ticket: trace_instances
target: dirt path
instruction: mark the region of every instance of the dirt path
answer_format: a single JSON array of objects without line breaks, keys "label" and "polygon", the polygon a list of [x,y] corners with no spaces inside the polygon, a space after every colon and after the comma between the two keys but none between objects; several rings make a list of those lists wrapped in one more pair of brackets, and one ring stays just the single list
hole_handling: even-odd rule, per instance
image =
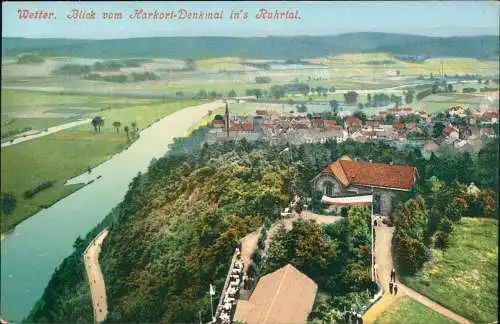
[{"label": "dirt path", "polygon": [[389,287],[390,273],[393,267],[392,258],[392,239],[394,228],[382,224],[375,228],[375,264],[377,264],[376,279],[382,285],[383,291],[383,297],[376,303],[364,314],[363,319],[364,323],[372,323],[387,309],[392,305],[401,297],[405,295],[435,311],[459,323],[471,323],[471,322],[447,309],[405,286],[397,280],[398,290],[398,296],[389,294]]},{"label": "dirt path", "polygon": [[37,133],[30,135],[23,136],[17,137],[12,141],[6,142],[1,144],[1,148],[6,147],[21,143],[27,141],[46,136],[63,130],[90,123],[91,119],[83,119],[85,120],[80,120],[59,125],[47,128],[47,131],[41,131]]},{"label": "dirt path", "polygon": [[85,267],[91,290],[95,322],[99,323],[105,320],[107,313],[107,305],[105,285],[99,264],[99,256],[101,249],[101,245],[108,233],[108,229],[105,229],[92,241],[84,253],[84,259]]}]

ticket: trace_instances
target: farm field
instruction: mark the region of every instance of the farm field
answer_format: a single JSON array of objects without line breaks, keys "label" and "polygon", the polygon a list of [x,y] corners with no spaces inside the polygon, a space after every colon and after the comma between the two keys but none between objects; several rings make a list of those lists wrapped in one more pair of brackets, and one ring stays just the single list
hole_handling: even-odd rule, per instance
[{"label": "farm field", "polygon": [[455,322],[417,302],[407,297],[402,297],[398,301],[385,311],[376,319],[375,324],[398,324],[402,323],[409,324],[422,324],[426,323],[439,324],[451,324]]},{"label": "farm field", "polygon": [[[2,232],[9,230],[19,222],[40,210],[43,206],[47,206],[80,188],[81,185],[65,186],[66,180],[84,172],[90,167],[94,167],[124,149],[128,143],[127,138],[123,131],[123,126],[136,122],[138,129],[144,129],[157,120],[183,108],[198,104],[198,100],[187,100],[183,101],[111,109],[99,112],[99,116],[103,117],[105,121],[100,134],[95,134],[90,124],[66,130],[47,136],[8,147],[2,148],[1,160],[2,192],[14,194],[17,200],[17,205],[12,214],[8,215],[2,214]],[[23,197],[24,192],[34,188],[45,181],[54,181],[53,186],[40,192],[30,199]],[[120,133],[116,133],[112,125],[113,121],[119,121],[122,125]]]},{"label": "farm field", "polygon": [[450,235],[449,248],[443,252],[434,250],[432,263],[414,277],[405,277],[401,280],[409,287],[419,292],[449,309],[477,323],[489,323],[495,321],[498,316],[497,302],[498,298],[498,221],[492,219],[470,218],[463,218]]}]

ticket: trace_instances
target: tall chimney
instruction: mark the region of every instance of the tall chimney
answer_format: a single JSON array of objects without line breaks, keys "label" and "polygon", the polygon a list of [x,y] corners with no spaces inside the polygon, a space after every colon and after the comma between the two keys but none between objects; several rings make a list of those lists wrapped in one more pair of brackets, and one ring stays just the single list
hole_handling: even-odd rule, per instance
[{"label": "tall chimney", "polygon": [[228,104],[226,100],[225,116],[226,126],[226,132],[228,138],[229,136],[229,115]]}]

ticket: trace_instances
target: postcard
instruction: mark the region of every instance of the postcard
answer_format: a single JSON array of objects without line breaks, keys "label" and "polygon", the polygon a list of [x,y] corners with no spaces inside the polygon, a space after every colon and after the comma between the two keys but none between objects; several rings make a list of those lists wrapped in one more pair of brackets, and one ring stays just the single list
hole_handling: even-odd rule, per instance
[{"label": "postcard", "polygon": [[498,318],[499,31],[499,3],[494,1],[345,1],[114,2],[110,1],[38,2],[4,2],[2,8],[1,158],[1,323],[249,323],[494,323]]}]

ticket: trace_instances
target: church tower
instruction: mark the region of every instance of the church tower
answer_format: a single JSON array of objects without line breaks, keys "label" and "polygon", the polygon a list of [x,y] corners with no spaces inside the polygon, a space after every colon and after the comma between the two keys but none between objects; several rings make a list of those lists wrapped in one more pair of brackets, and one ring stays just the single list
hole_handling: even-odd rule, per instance
[{"label": "church tower", "polygon": [[229,136],[229,126],[230,128],[229,115],[228,104],[226,100],[225,116],[226,132],[228,138]]}]

